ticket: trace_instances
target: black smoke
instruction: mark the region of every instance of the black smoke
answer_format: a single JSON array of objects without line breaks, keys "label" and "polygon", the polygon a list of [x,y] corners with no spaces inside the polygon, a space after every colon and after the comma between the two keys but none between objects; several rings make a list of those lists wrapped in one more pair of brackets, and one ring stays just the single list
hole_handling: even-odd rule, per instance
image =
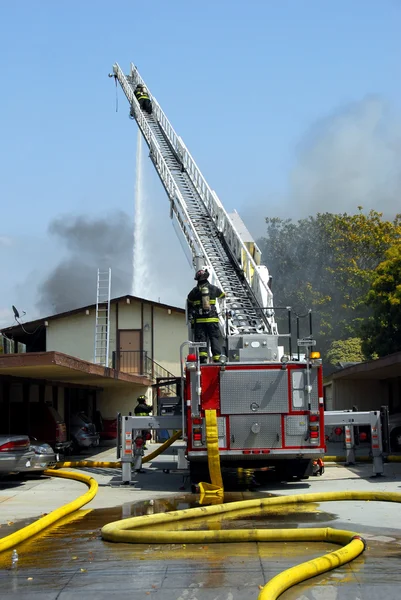
[{"label": "black smoke", "polygon": [[125,212],[118,211],[104,218],[92,218],[88,216],[67,216],[54,219],[49,226],[49,234],[56,237],[67,250],[68,254],[57,266],[40,286],[37,307],[42,314],[53,314],[96,303],[97,269],[106,270],[110,267],[112,271],[112,285],[111,296],[115,297],[131,293],[132,282],[133,230],[132,220]]}]

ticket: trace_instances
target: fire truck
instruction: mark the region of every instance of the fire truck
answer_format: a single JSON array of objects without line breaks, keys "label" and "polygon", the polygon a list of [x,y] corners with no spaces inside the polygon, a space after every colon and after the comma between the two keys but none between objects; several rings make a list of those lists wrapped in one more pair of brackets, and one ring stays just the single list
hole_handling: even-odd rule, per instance
[{"label": "fire truck", "polygon": [[[271,286],[271,277],[266,266],[262,265],[260,250],[236,211],[228,215],[215,191],[211,189],[181,138],[175,131],[155,98],[146,87],[152,106],[151,114],[142,110],[134,93],[139,84],[145,85],[135,65],[131,64],[128,75],[116,63],[111,74],[120,85],[130,105],[130,117],[136,121],[149,148],[149,155],[168,196],[171,220],[195,271],[208,268],[210,282],[224,291],[225,297],[219,308],[219,323],[223,353],[219,363],[199,364],[199,345],[191,341],[191,327],[185,353],[181,353],[183,422],[192,482],[206,481],[208,476],[205,422],[205,410],[214,409],[217,415],[220,460],[222,468],[273,469],[281,480],[306,478],[311,474],[313,461],[323,457],[325,450],[323,389],[321,360],[312,336],[312,319],[310,311],[303,320],[288,307],[274,307]],[[285,333],[279,333],[277,321],[288,323]]]}]

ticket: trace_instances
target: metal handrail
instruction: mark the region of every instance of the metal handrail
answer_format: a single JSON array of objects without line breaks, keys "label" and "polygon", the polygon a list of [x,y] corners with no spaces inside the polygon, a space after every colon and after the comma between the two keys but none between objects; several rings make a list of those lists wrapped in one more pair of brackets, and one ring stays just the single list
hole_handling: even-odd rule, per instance
[{"label": "metal handrail", "polygon": [[154,381],[159,377],[174,377],[174,375],[164,367],[149,357],[147,351],[139,350],[121,350],[112,352],[112,368],[123,372],[130,373],[141,376],[145,376]]}]

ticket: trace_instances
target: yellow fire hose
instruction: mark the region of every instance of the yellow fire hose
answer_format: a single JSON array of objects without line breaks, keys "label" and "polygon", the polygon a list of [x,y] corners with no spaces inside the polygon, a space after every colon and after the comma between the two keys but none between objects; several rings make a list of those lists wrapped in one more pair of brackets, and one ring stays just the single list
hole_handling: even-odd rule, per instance
[{"label": "yellow fire hose", "polygon": [[[164,528],[166,524],[183,522],[215,515],[237,516],[256,509],[266,509],[273,506],[292,505],[330,501],[345,501],[360,500],[394,502],[401,503],[401,493],[377,492],[338,492],[305,494],[283,497],[261,498],[223,504],[219,501],[223,492],[218,445],[217,419],[215,411],[206,411],[208,460],[212,484],[202,484],[203,488],[204,501],[211,502],[210,506],[130,518],[107,524],[101,530],[102,538],[111,542],[150,543],[195,543],[250,542],[327,541],[344,545],[342,548],[284,571],[267,583],[261,591],[258,600],[275,600],[286,590],[296,584],[349,562],[361,554],[366,546],[364,540],[355,532],[325,528],[288,529],[276,530],[256,529],[246,530],[177,530],[169,531]],[[89,502],[97,492],[98,484],[91,476],[50,469],[45,474],[82,481],[91,488],[84,495],[15,533],[0,540],[0,552],[9,549],[18,544]],[[61,463],[65,466],[119,467],[121,463],[113,462],[77,461],[79,462]],[[147,456],[143,462],[149,461],[163,451],[177,439],[182,432],[178,432],[154,452]],[[218,498],[219,504],[214,503]]]},{"label": "yellow fire hose", "polygon": [[[101,468],[121,468],[121,461],[110,462],[94,461],[65,461],[57,463],[56,468],[80,468],[84,467]],[[172,436],[167,440],[158,448],[152,452],[147,455],[143,457],[142,462],[145,463],[150,461],[162,453],[170,446],[181,436],[182,432],[183,431],[179,430]]]},{"label": "yellow fire hose", "polygon": [[12,534],[0,539],[0,552],[4,551],[13,547],[33,536],[62,518],[77,510],[92,500],[98,491],[98,484],[96,480],[90,476],[83,474],[49,469],[44,472],[52,476],[65,478],[79,481],[86,484],[89,488],[87,492],[76,499],[65,505],[40,518],[33,523]]}]

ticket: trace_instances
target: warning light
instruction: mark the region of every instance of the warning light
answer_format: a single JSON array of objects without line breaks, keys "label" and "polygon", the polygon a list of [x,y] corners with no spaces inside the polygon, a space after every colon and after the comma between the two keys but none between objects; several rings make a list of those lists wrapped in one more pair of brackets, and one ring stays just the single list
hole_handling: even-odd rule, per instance
[{"label": "warning light", "polygon": [[187,355],[187,362],[195,362],[197,359],[196,354],[191,354]]},{"label": "warning light", "polygon": [[335,435],[339,436],[340,435],[344,432],[343,431],[341,427],[336,427],[334,430]]},{"label": "warning light", "polygon": [[312,359],[320,359],[320,352],[316,351],[312,351],[310,354],[309,358]]}]

